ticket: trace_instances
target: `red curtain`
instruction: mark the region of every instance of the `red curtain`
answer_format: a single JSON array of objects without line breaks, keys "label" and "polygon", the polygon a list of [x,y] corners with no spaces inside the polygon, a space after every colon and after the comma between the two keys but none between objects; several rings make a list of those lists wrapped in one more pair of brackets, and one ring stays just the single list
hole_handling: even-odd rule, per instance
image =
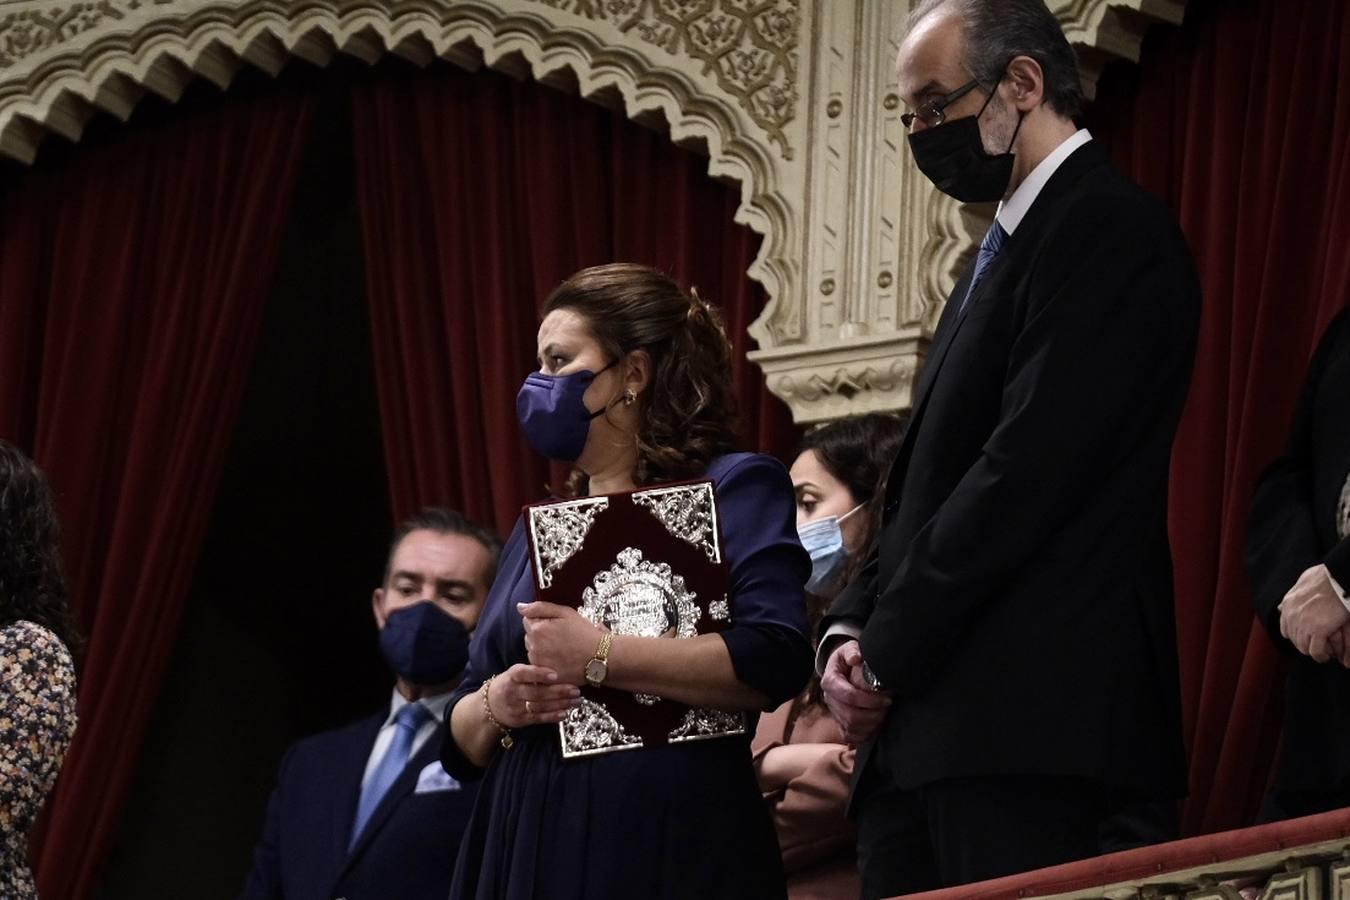
[{"label": "red curtain", "polygon": [[307,122],[309,102],[281,92],[173,116],[168,122],[120,131],[112,140],[81,147],[67,160],[12,174],[0,202],[0,434],[32,451],[57,493],[64,531],[63,545],[75,612],[89,643],[80,676],[78,731],[34,847],[40,890],[47,897],[88,897],[111,845],[172,646],[253,352]]},{"label": "red curtain", "polygon": [[607,110],[531,82],[518,83],[499,75],[440,68],[413,75],[397,74],[357,87],[354,98],[358,193],[363,221],[375,362],[393,509],[399,518],[427,502],[449,503],[504,532],[512,526],[523,503],[539,499],[559,477],[522,442],[514,412],[516,390],[533,365],[539,304],[560,281],[581,267],[612,261],[643,262],[660,268],[723,307],[738,353],[735,376],[748,446],[789,454],[797,436],[786,407],[764,390],[762,375],[743,358],[749,342],[743,331],[765,302],[762,290],[745,276],[759,239],[732,221],[738,192],[707,177],[707,160],[673,146],[666,135],[648,131]]},{"label": "red curtain", "polygon": [[1323,328],[1350,295],[1350,103],[1350,8],[1340,0],[1248,0],[1219,4],[1192,1],[1184,28],[1156,28],[1148,37],[1140,65],[1104,77],[1089,125],[1109,143],[1118,165],[1173,206],[1191,243],[1201,272],[1204,303],[1194,379],[1173,455],[1170,523],[1175,561],[1184,712],[1191,765],[1191,795],[1184,814],[1184,831],[1192,834],[1249,824],[1265,790],[1277,743],[1282,672],[1272,642],[1254,619],[1243,559],[1247,512],[1259,472],[1282,451],[1308,361]]}]

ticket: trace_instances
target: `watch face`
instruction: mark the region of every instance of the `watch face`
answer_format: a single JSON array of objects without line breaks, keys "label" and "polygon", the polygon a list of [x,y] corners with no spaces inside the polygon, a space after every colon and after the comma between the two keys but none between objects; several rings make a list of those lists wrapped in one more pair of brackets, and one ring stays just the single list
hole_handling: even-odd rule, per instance
[{"label": "watch face", "polygon": [[607,666],[606,662],[598,659],[591,659],[586,665],[584,672],[586,680],[593,684],[600,684],[605,678],[607,674]]},{"label": "watch face", "polygon": [[870,668],[869,666],[864,665],[863,670],[863,677],[865,682],[870,689],[874,691],[880,691],[882,687],[880,681]]}]

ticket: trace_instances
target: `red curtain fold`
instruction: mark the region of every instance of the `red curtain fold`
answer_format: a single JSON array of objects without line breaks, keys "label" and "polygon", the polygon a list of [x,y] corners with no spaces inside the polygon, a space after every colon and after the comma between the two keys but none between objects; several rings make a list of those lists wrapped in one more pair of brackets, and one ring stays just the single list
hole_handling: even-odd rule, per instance
[{"label": "red curtain fold", "polygon": [[518,83],[499,75],[440,68],[414,75],[396,74],[356,87],[354,101],[358,192],[366,250],[373,344],[392,503],[397,518],[428,502],[449,503],[504,532],[512,526],[522,504],[539,499],[560,477],[527,447],[519,433],[514,411],[516,390],[533,365],[539,306],[556,284],[581,267],[612,261],[642,262],[662,269],[722,307],[739,356],[734,373],[747,446],[787,455],[798,437],[786,407],[763,388],[763,377],[743,356],[750,345],[744,329],[764,305],[764,291],[744,275],[758,247],[758,237],[732,221],[738,192],[707,177],[707,161],[616,114],[531,82]]},{"label": "red curtain fold", "polygon": [[1243,559],[1247,516],[1254,485],[1262,469],[1282,451],[1308,361],[1324,326],[1350,297],[1350,107],[1350,8],[1336,0],[1245,0],[1224,4],[1192,4],[1185,28],[1156,28],[1149,36],[1138,68],[1111,73],[1103,79],[1090,125],[1109,144],[1118,165],[1173,206],[1194,250],[1202,278],[1204,302],[1194,379],[1173,454],[1170,523],[1174,551],[1184,711],[1191,766],[1191,795],[1183,815],[1188,835],[1249,824],[1266,788],[1278,736],[1282,671],[1273,645],[1253,616]]},{"label": "red curtain fold", "polygon": [[0,201],[0,432],[32,452],[56,491],[64,529],[63,544],[74,609],[88,645],[80,677],[78,730],[33,849],[41,892],[50,897],[87,897],[109,852],[172,647],[249,368],[308,120],[309,101],[281,91],[173,116],[169,121],[119,132],[109,141],[85,146],[65,161],[14,174]]}]

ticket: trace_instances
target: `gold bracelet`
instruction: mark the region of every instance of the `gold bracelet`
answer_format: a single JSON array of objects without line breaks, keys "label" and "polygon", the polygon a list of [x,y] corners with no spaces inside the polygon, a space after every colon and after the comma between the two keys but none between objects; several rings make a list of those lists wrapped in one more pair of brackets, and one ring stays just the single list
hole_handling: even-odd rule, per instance
[{"label": "gold bracelet", "polygon": [[514,743],[510,730],[501,724],[494,715],[489,702],[489,691],[491,683],[496,676],[491,676],[483,682],[480,691],[485,717],[490,724],[500,731],[500,743],[503,749],[510,749]]}]

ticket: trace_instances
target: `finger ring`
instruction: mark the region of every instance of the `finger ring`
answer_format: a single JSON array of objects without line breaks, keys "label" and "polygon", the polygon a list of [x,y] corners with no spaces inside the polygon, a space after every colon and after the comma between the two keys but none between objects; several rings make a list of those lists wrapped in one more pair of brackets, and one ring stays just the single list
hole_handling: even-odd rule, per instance
[{"label": "finger ring", "polygon": [[528,714],[532,714],[531,702],[527,699],[525,702],[525,709]]}]

